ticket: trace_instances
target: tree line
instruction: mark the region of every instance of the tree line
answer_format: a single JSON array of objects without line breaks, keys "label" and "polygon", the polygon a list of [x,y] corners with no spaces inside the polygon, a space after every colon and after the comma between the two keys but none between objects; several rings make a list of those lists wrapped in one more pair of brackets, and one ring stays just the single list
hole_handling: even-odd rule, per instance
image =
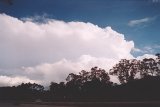
[{"label": "tree line", "polygon": [[[57,82],[51,82],[48,90],[44,90],[44,86],[34,83],[22,83],[21,85],[9,87],[0,87],[0,101],[35,101],[39,99],[39,100],[46,101],[146,101],[150,100],[151,101],[155,101],[160,100],[160,54],[156,54],[156,58],[146,58],[142,60],[132,59],[129,60],[125,59],[120,60],[114,67],[107,72],[103,69],[97,67],[93,67],[90,71],[83,70],[78,74],[70,73],[67,77],[65,82],[55,83]],[[112,82],[111,80],[111,76],[110,75],[116,76],[119,80],[120,84]]]}]

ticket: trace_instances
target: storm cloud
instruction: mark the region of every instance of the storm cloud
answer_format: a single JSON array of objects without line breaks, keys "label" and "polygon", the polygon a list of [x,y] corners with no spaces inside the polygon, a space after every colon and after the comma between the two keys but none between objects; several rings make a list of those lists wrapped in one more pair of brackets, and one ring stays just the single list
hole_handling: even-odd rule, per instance
[{"label": "storm cloud", "polygon": [[41,83],[42,84],[46,84],[52,81],[57,81],[55,82],[63,81],[68,74],[72,72],[77,73],[83,69],[89,70],[91,67],[98,66],[103,68],[107,71],[116,63],[123,58],[133,58],[131,52],[134,47],[134,42],[125,40],[124,35],[115,31],[109,26],[102,28],[98,26],[88,22],[89,23],[74,21],[70,22],[66,22],[53,19],[48,19],[44,23],[36,22],[33,20],[21,20],[17,18],[4,14],[0,14],[0,61],[0,76],[1,84],[8,82],[13,82],[7,84],[12,85],[18,84],[21,82],[28,82],[28,81]]}]

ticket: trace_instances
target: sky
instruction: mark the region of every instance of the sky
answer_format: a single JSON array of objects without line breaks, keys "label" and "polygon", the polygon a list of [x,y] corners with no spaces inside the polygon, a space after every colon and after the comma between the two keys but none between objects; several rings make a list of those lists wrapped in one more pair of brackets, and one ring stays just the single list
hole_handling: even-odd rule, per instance
[{"label": "sky", "polygon": [[[108,72],[111,67],[116,64],[119,60],[124,58],[128,59],[150,57],[154,57],[153,55],[159,52],[160,48],[160,39],[159,35],[160,21],[160,0],[89,0],[0,0],[0,72],[0,86],[15,85],[19,84],[22,82],[34,82],[47,85],[52,81],[59,82],[64,80],[70,72],[77,73],[83,69],[88,70],[92,67],[97,66],[103,68]],[[117,81],[113,76],[113,81]]]}]

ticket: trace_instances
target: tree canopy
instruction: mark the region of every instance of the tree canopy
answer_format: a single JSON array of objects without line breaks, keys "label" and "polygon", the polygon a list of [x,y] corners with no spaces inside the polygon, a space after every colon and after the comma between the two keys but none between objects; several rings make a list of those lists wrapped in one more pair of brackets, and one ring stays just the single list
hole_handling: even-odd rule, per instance
[{"label": "tree canopy", "polygon": [[[160,87],[159,83],[160,81],[160,54],[156,54],[156,58],[146,58],[142,60],[132,59],[129,60],[125,59],[120,60],[116,65],[107,72],[104,69],[96,67],[91,68],[89,71],[83,70],[81,71],[77,74],[71,73],[67,76],[66,81],[67,82],[59,82],[61,83],[51,82],[51,83],[48,90],[44,90],[46,89],[41,85],[34,83],[22,83],[21,85],[10,87],[0,87],[0,101],[8,101],[12,100],[21,101],[34,101],[37,99],[41,99],[45,101],[90,101],[95,99],[97,101],[138,101],[151,100],[155,101],[156,100],[160,101],[160,91],[159,93]],[[111,75],[116,76],[117,76],[121,84],[117,85],[115,85],[111,79]]]}]

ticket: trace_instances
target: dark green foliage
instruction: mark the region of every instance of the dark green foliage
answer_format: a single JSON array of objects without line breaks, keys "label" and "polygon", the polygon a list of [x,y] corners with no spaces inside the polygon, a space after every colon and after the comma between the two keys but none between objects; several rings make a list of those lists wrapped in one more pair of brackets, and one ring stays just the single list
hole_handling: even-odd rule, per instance
[{"label": "dark green foliage", "polygon": [[52,81],[49,87],[49,90],[44,90],[44,87],[38,84],[26,83],[27,84],[22,83],[22,84],[18,86],[8,87],[1,87],[0,90],[0,101],[35,101],[39,99],[43,101],[159,101],[160,99],[160,64],[160,54],[156,54],[156,58],[155,59],[151,58],[140,60],[133,59],[129,60],[123,59],[111,69],[110,70],[110,75],[114,75],[117,76],[121,84],[119,85],[110,81],[110,77],[108,73],[103,69],[96,67],[91,68],[91,70],[89,71],[82,70],[79,74],[70,73],[67,77],[66,79],[66,83],[64,82],[57,83],[53,82]]},{"label": "dark green foliage", "polygon": [[115,75],[118,76],[120,83],[122,83],[123,84],[133,80],[137,78],[136,75],[139,75],[141,79],[142,78],[143,78],[147,76],[159,76],[160,74],[160,55],[158,54],[156,54],[157,58],[156,59],[150,58],[146,58],[142,60],[138,60],[134,59],[130,60],[123,59],[111,69],[110,68],[110,73],[111,75]]},{"label": "dark green foliage", "polygon": [[1,94],[0,99],[3,100],[1,99],[6,100],[10,100],[25,101],[34,101],[39,98],[42,98],[44,93],[44,87],[40,85],[33,83],[35,84],[29,83],[25,83],[27,84],[22,83],[22,84],[16,87],[15,86],[11,87],[1,87],[0,90],[0,96]]},{"label": "dark green foliage", "polygon": [[111,75],[115,75],[118,76],[119,80],[122,84],[125,83],[129,82],[130,81],[134,80],[134,78],[138,71],[139,73],[140,71],[139,67],[140,69],[140,64],[141,62],[140,61],[135,59],[131,60],[122,59],[122,60],[111,69],[110,68],[110,73]]}]

